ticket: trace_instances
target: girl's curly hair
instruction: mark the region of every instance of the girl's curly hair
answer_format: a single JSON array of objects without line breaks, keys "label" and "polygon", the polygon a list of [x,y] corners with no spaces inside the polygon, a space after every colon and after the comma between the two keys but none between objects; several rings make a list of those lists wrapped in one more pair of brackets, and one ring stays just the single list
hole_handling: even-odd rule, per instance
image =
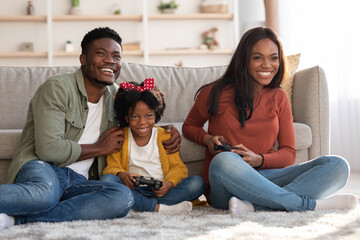
[{"label": "girl's curly hair", "polygon": [[[159,122],[164,112],[166,106],[165,99],[165,93],[161,91],[158,87],[155,86],[154,89],[141,92],[135,89],[129,90],[125,90],[120,87],[115,96],[114,108],[116,115],[116,119],[120,127],[125,127],[129,125],[125,117],[129,115],[129,111],[133,112],[138,101],[143,101],[148,105],[150,109],[154,110],[155,114],[155,123]],[[128,82],[137,86],[143,86],[144,82],[140,83],[134,82]]]}]

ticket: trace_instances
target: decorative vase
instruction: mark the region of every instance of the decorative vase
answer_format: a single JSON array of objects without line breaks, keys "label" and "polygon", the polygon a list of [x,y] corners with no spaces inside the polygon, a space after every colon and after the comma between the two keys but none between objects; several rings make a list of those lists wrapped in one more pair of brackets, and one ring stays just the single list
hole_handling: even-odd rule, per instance
[{"label": "decorative vase", "polygon": [[82,9],[78,6],[74,6],[71,8],[69,13],[72,15],[81,15],[83,13]]},{"label": "decorative vase", "polygon": [[161,13],[166,14],[172,14],[176,13],[176,9],[170,8],[165,8],[167,9],[163,9],[161,12]]},{"label": "decorative vase", "polygon": [[34,7],[31,0],[28,1],[27,11],[27,15],[34,15]]},{"label": "decorative vase", "polygon": [[75,15],[81,15],[82,13],[82,9],[80,7],[80,0],[71,0],[72,4],[72,8],[70,10],[70,14]]},{"label": "decorative vase", "polygon": [[122,14],[121,13],[121,7],[119,2],[116,2],[113,7],[113,14],[118,15]]},{"label": "decorative vase", "polygon": [[67,41],[65,45],[65,51],[68,52],[73,52],[74,50],[74,45],[71,43],[73,42]]}]

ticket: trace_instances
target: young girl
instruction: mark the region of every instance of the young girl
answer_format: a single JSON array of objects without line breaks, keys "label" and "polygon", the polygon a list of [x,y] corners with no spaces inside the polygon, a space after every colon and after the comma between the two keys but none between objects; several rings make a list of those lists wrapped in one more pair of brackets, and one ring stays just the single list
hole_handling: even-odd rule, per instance
[{"label": "young girl", "polygon": [[[155,86],[154,79],[147,79],[139,85],[136,83],[121,83],[115,99],[114,106],[117,121],[124,130],[124,142],[121,151],[111,154],[107,156],[107,166],[104,170],[104,177],[105,181],[115,180],[120,182],[132,190],[134,197],[134,209],[138,211],[165,212],[169,212],[191,211],[192,207],[191,201],[196,199],[204,193],[205,185],[203,179],[199,176],[193,176],[187,177],[187,168],[181,160],[179,153],[167,154],[161,142],[169,138],[169,134],[165,133],[165,130],[155,125],[160,119],[163,114],[166,104],[163,92]],[[164,182],[158,191],[150,186],[144,186],[134,187],[135,180],[134,176],[142,176],[146,178],[152,178]]]}]

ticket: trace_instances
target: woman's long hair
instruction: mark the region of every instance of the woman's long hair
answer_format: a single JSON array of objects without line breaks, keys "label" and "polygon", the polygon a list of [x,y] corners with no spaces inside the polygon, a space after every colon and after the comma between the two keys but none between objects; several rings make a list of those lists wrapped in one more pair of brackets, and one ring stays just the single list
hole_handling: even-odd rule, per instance
[{"label": "woman's long hair", "polygon": [[229,65],[224,74],[217,80],[201,87],[195,94],[195,98],[204,87],[211,85],[213,85],[210,92],[208,113],[212,116],[217,116],[219,102],[221,94],[226,87],[234,87],[234,101],[239,113],[239,122],[243,128],[245,125],[245,121],[251,118],[253,112],[256,87],[256,82],[249,72],[249,64],[253,46],[259,41],[263,39],[269,39],[277,45],[279,57],[279,68],[277,73],[269,84],[264,87],[274,88],[279,87],[285,72],[285,68],[283,48],[281,41],[275,32],[269,28],[260,27],[249,30],[245,33],[241,39],[237,48],[234,53]]}]

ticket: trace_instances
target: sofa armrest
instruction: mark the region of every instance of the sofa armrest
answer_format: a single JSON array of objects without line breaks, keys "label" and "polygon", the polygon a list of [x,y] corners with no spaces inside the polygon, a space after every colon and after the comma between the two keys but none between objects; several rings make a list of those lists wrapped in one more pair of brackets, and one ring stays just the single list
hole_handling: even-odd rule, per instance
[{"label": "sofa armrest", "polygon": [[319,156],[329,154],[330,149],[329,142],[329,131],[330,127],[329,122],[329,96],[327,82],[325,74],[322,68],[317,66],[302,70],[296,73],[294,79],[292,98],[294,121],[306,124],[311,128],[312,136],[312,144],[309,149],[309,160]]}]

